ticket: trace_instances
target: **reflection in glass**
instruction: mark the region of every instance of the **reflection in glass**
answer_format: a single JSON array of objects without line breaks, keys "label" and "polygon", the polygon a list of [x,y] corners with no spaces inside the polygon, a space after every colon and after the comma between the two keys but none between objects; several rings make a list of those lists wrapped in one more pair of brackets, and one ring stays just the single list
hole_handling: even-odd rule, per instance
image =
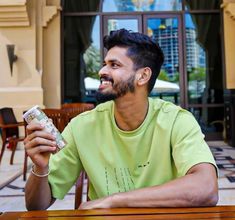
[{"label": "reflection in glass", "polygon": [[220,0],[185,0],[186,11],[187,10],[219,10],[220,8]]},{"label": "reflection in glass", "polygon": [[[188,14],[185,16],[186,46],[186,64],[188,83],[188,98],[189,106],[195,104],[207,105],[223,103],[223,86],[222,69],[220,28],[220,20],[219,15],[215,14]],[[210,132],[212,128],[220,125],[216,122],[223,122],[224,112],[223,108],[214,107],[212,108],[203,107],[197,109],[193,108],[191,112],[198,115],[199,119],[198,120],[201,127],[207,129],[205,132]]]},{"label": "reflection in glass", "polygon": [[124,19],[108,19],[108,33],[113,30],[117,30],[123,28],[136,32],[138,32],[138,20],[136,19],[130,19],[124,18],[126,19],[122,18]]},{"label": "reflection in glass", "polygon": [[151,95],[158,95],[165,100],[173,102],[177,104],[179,103],[179,50],[178,35],[178,22],[177,18],[149,18],[147,21],[147,27],[148,35],[152,37],[154,41],[158,42],[163,51],[165,58],[160,74],[158,78],[160,83],[165,85],[168,89],[160,90],[161,85],[156,86],[152,91]]},{"label": "reflection in glass", "polygon": [[186,14],[185,18],[186,42],[186,50],[188,82],[188,96],[190,104],[215,103],[223,103],[222,93],[223,95],[223,85],[221,60],[220,29],[220,24],[219,15],[194,15]]},{"label": "reflection in glass", "polygon": [[[216,107],[218,108],[212,107],[214,108],[201,107],[195,108],[197,107],[193,107],[189,108],[190,111],[194,116],[198,122],[200,126],[203,133],[206,134],[216,132],[221,132],[222,134],[224,127],[223,114],[220,113],[224,111],[224,108],[222,107]],[[217,116],[216,120],[213,118],[208,118],[208,112],[210,112],[213,111],[217,114]]]},{"label": "reflection in glass", "polygon": [[65,52],[64,61],[64,78],[65,84],[64,93],[65,98],[64,102],[72,102],[91,101],[95,100],[88,100],[88,96],[89,84],[87,89],[85,86],[84,80],[86,76],[87,77],[98,78],[98,72],[100,67],[100,63],[101,58],[100,53],[100,39],[99,16],[89,16],[85,17],[65,17],[65,27],[64,54]]},{"label": "reflection in glass", "polygon": [[100,0],[62,0],[62,6],[64,11],[67,12],[98,12],[99,10]]},{"label": "reflection in glass", "polygon": [[189,99],[192,100],[200,100],[201,97],[206,85],[205,86],[205,82],[206,72],[205,74],[206,66],[206,58],[205,49],[197,40],[197,35],[195,26],[190,15],[186,15],[186,49],[187,67],[188,77],[188,81]]},{"label": "reflection in glass", "polygon": [[103,12],[118,12],[137,11],[177,11],[182,10],[182,0],[163,0],[165,1],[159,0],[104,0],[103,5]]}]

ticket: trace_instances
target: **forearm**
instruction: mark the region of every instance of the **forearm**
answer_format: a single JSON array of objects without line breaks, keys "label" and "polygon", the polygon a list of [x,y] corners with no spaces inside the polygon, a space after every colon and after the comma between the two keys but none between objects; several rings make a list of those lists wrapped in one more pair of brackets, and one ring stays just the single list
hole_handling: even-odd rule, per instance
[{"label": "forearm", "polygon": [[208,185],[204,186],[202,190],[197,182],[193,182],[191,178],[189,183],[184,180],[190,176],[185,176],[185,177],[172,181],[162,185],[158,186],[149,187],[128,192],[120,193],[113,195],[113,201],[114,207],[181,207],[204,206],[212,206],[217,203],[217,199],[216,186]]},{"label": "forearm", "polygon": [[[119,207],[181,207],[204,206],[213,206],[217,204],[218,198],[218,187],[216,173],[214,167],[211,165],[200,164],[202,165],[197,165],[197,168],[192,169],[188,174],[180,178],[176,179],[164,184],[157,186],[143,188],[128,192],[115,194],[112,197],[113,202],[114,206]],[[198,167],[201,171],[197,172]]]},{"label": "forearm", "polygon": [[43,177],[41,178],[36,176],[32,174],[30,174],[25,187],[25,194],[26,206],[28,210],[44,210],[48,208],[54,201],[54,199],[52,199],[50,185],[49,187],[48,179],[47,177]]},{"label": "forearm", "polygon": [[207,206],[213,206],[217,204],[218,198],[218,186],[216,173],[214,165],[204,163],[193,166],[186,175],[180,178],[173,180],[161,185],[149,187],[138,189],[132,191],[120,193],[116,193],[112,195],[106,197],[91,201],[85,202],[80,205],[79,209],[109,208],[128,207],[184,207]]}]

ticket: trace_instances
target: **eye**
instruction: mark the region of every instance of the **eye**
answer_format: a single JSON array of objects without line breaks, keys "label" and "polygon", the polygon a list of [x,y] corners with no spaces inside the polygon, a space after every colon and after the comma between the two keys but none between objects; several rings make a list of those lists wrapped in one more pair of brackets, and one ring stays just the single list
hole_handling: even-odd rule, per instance
[{"label": "eye", "polygon": [[111,66],[113,68],[118,68],[119,66],[120,65],[116,63],[112,63]]}]

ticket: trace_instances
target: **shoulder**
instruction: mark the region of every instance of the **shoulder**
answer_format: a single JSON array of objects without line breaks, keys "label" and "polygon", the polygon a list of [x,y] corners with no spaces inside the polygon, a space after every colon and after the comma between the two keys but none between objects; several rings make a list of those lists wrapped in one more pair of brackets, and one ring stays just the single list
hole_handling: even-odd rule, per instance
[{"label": "shoulder", "polygon": [[150,100],[150,106],[153,112],[157,113],[158,117],[167,119],[165,120],[167,121],[174,120],[179,116],[177,115],[185,114],[190,114],[188,115],[192,114],[186,110],[181,108],[181,107],[174,104],[170,102],[159,99],[151,99],[150,97],[149,102]]},{"label": "shoulder", "polygon": [[189,110],[184,109],[181,107],[170,102],[159,99],[150,99],[150,102],[152,102],[152,105],[155,111],[158,111],[163,114],[169,116],[171,115],[176,117],[179,118],[190,118],[194,117],[191,112],[187,111]]},{"label": "shoulder", "polygon": [[165,101],[160,99],[150,99],[151,113],[152,111],[156,118],[156,121],[160,127],[170,130],[175,128],[178,129],[182,129],[182,126],[193,126],[197,125],[197,122],[191,112],[176,105],[170,102]]}]

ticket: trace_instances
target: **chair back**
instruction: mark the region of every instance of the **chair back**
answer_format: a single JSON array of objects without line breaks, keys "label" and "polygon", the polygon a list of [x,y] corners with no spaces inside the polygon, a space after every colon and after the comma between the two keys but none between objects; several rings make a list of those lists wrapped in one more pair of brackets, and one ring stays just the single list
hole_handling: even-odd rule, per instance
[{"label": "chair back", "polygon": [[75,117],[86,110],[79,108],[65,108],[63,109],[62,109],[64,114],[65,126],[71,121],[71,119]]},{"label": "chair back", "polygon": [[53,123],[57,129],[61,132],[63,131],[66,125],[65,119],[65,115],[63,110],[61,109],[52,109],[48,108],[46,109],[42,109],[43,111],[47,116],[49,118],[53,121]]},{"label": "chair back", "polygon": [[[17,121],[12,108],[6,107],[5,108],[1,108],[0,111],[0,124],[7,125],[13,124],[17,124]],[[11,137],[19,137],[19,131],[18,127],[13,127],[11,128],[6,128],[6,138]]]},{"label": "chair back", "polygon": [[93,109],[95,107],[94,104],[90,103],[65,103],[61,105],[62,110],[63,109],[68,108],[72,109],[73,108],[80,109],[81,111],[82,112]]},{"label": "chair back", "polygon": [[63,103],[61,107],[64,112],[65,116],[65,125],[67,125],[70,121],[71,119],[75,117],[79,114],[86,111],[90,110],[94,108],[94,104],[90,103]]}]

